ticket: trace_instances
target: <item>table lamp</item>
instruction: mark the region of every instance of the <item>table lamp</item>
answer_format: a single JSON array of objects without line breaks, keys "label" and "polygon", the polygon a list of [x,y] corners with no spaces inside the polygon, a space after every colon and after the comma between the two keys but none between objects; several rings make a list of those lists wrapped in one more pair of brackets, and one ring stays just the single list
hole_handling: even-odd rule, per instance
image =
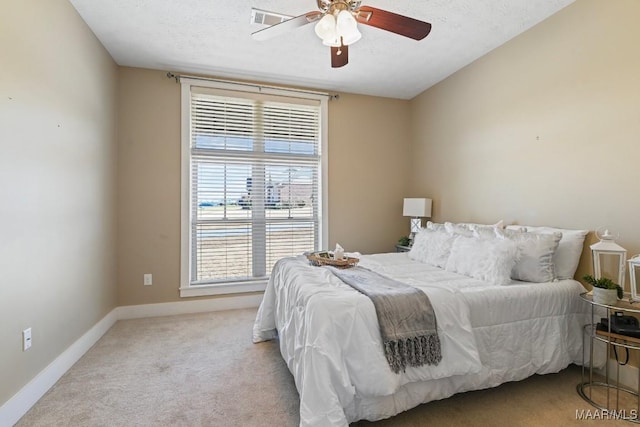
[{"label": "table lamp", "polygon": [[416,232],[418,232],[421,228],[421,217],[431,217],[432,200],[427,198],[405,198],[403,206],[403,216],[407,216],[411,217],[410,235],[410,239],[412,242]]}]

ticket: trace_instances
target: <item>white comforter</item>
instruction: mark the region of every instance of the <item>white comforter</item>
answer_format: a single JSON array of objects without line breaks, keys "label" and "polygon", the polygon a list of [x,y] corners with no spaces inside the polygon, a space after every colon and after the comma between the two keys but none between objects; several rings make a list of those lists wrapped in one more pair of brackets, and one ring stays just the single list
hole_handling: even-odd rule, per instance
[{"label": "white comforter", "polygon": [[253,342],[272,339],[279,335],[281,352],[294,377],[300,396],[300,426],[346,426],[349,422],[364,418],[374,420],[390,416],[423,402],[448,396],[459,391],[490,387],[506,381],[522,379],[534,373],[556,372],[573,362],[582,361],[580,326],[586,322],[586,310],[577,295],[585,289],[576,281],[566,281],[544,284],[525,284],[517,281],[511,286],[496,286],[410,260],[406,254],[379,254],[361,257],[360,265],[422,289],[429,297],[436,313],[443,358],[439,365],[407,369],[405,373],[393,374],[384,357],[374,306],[369,299],[341,281],[326,269],[310,266],[304,257],[289,258],[279,261],[274,268],[254,325]]}]

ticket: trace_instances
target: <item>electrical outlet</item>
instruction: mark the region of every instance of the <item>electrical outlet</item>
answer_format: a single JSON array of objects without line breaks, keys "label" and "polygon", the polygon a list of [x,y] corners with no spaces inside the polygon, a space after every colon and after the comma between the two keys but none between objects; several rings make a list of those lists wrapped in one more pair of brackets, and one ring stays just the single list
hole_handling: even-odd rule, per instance
[{"label": "electrical outlet", "polygon": [[144,282],[143,282],[145,286],[152,285],[152,274],[144,274]]},{"label": "electrical outlet", "polygon": [[31,328],[26,328],[28,329],[23,330],[22,334],[23,336],[23,351],[27,351],[31,346],[32,345],[32,341]]}]

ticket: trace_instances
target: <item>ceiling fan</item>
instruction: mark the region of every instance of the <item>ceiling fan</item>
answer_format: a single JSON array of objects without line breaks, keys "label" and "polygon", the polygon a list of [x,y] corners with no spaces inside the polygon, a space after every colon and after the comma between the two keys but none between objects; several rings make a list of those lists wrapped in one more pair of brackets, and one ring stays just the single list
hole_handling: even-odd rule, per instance
[{"label": "ceiling fan", "polygon": [[420,41],[427,36],[431,29],[431,24],[419,20],[372,7],[361,6],[362,1],[352,0],[316,0],[319,10],[306,13],[252,33],[252,38],[256,40],[265,40],[285,33],[294,29],[316,21],[315,32],[321,38],[324,45],[331,46],[331,66],[335,68],[345,66],[348,62],[348,47],[360,39],[361,35],[357,27],[357,23],[371,26]]}]

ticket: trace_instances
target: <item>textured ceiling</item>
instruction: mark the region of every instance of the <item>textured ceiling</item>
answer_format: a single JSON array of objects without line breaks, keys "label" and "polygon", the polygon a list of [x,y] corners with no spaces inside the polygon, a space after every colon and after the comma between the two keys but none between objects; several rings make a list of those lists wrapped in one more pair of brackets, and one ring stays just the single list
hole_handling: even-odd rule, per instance
[{"label": "textured ceiling", "polygon": [[296,85],[325,90],[409,99],[573,2],[573,0],[364,0],[363,4],[429,22],[433,26],[430,34],[421,42],[368,26],[358,25],[363,38],[349,48],[349,65],[336,69],[330,68],[330,51],[314,33],[313,23],[266,41],[255,41],[249,35],[265,26],[250,23],[251,7],[293,16],[317,9],[315,0],[69,0],[119,65],[188,73],[201,73],[220,77],[257,80],[268,83]]}]

